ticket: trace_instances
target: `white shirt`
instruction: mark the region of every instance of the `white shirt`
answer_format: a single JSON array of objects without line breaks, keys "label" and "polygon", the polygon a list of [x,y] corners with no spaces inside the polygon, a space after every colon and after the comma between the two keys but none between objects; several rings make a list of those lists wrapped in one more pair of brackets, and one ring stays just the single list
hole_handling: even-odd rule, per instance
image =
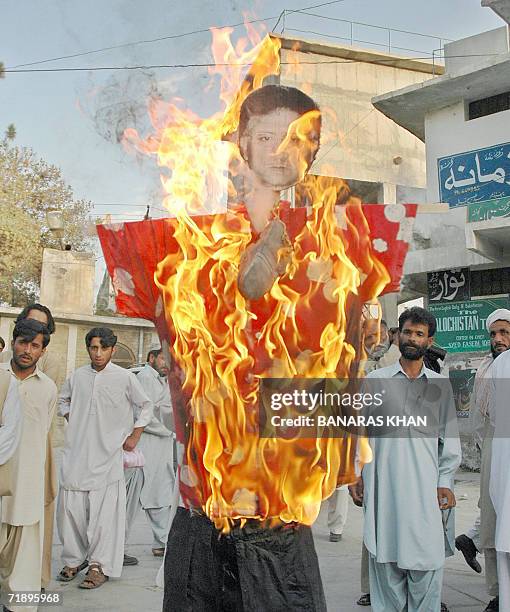
[{"label": "white shirt", "polygon": [[[57,391],[56,384],[36,367],[35,371],[25,379],[16,379],[23,417],[20,440],[11,461],[14,483],[14,495],[3,498],[2,511],[2,521],[12,525],[32,525],[42,520],[44,509],[44,489],[47,435],[51,426],[56,407]],[[10,363],[2,363],[0,368],[12,372]]]},{"label": "white shirt", "polygon": [[[132,433],[133,428],[144,427],[151,421],[153,414],[153,404],[143,390],[135,375],[127,370],[109,362],[105,368],[98,372],[89,365],[79,368],[67,379],[62,388],[59,400],[59,412],[62,416],[69,415],[62,460],[61,483],[65,489],[87,491],[101,488],[124,478],[122,446],[127,437]],[[136,405],[140,407],[139,417],[135,418]]]},{"label": "white shirt", "polygon": [[489,411],[491,422],[495,428],[492,445],[491,469],[489,490],[496,514],[495,547],[497,551],[510,553],[510,473],[509,469],[510,461],[510,408],[508,399],[510,390],[510,349],[499,355],[494,361],[492,369],[493,392],[490,399]]},{"label": "white shirt", "polygon": [[[16,380],[14,377],[10,377],[9,386],[6,397],[4,402],[2,416],[0,424],[0,465],[4,464],[12,457],[18,446],[20,440],[22,428],[22,414]],[[1,521],[2,499],[0,496],[0,519]]]},{"label": "white shirt", "polygon": [[154,418],[152,422],[145,431],[147,433],[154,433],[157,435],[167,435],[166,433],[161,434],[160,428],[153,428],[153,424],[162,423],[167,430],[174,431],[173,422],[172,406],[169,387],[167,378],[160,376],[158,372],[147,363],[142,370],[138,373],[137,378],[146,393],[154,405]]},{"label": "white shirt", "polygon": [[0,426],[0,465],[4,464],[12,457],[18,446],[20,440],[22,428],[22,412],[18,390],[17,381],[12,375],[11,377],[8,390],[4,404]]}]

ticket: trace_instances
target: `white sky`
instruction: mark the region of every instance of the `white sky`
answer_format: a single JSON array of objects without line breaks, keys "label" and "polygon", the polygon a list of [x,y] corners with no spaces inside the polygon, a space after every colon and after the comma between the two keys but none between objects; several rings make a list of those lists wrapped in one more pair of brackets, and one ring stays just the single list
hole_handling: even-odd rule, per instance
[{"label": "white sky", "polygon": [[[205,69],[188,69],[160,69],[149,72],[93,71],[49,73],[8,74],[0,83],[0,132],[12,121],[17,127],[17,144],[30,146],[47,161],[58,165],[77,196],[93,200],[96,214],[142,215],[148,198],[158,203],[160,186],[155,162],[141,162],[127,153],[110,135],[132,124],[145,125],[145,101],[154,86],[166,97],[183,96],[197,112],[208,115],[213,101],[202,92],[208,80]],[[84,51],[242,21],[242,12],[249,9],[258,17],[275,17],[285,8],[292,9],[318,4],[322,0],[260,0],[254,3],[243,0],[189,0],[185,2],[160,0],[91,0],[87,2],[75,0],[3,0],[0,28],[0,59],[7,67]],[[479,0],[346,0],[310,11],[317,14],[456,39],[501,26],[503,22],[489,9],[481,8]],[[208,32],[188,37],[138,45],[67,60],[49,62],[33,68],[65,68],[206,62],[210,60],[210,36]],[[294,13],[286,17],[286,27],[339,36],[348,35],[348,26],[342,23]],[[440,44],[430,39],[392,34],[393,44],[429,52]],[[357,25],[354,35],[364,40],[385,43],[388,33]],[[305,37],[318,39],[318,35],[300,34]],[[243,29],[237,28],[234,36],[242,35]],[[277,20],[273,18],[268,24],[270,30]],[[286,29],[290,35],[301,35]],[[331,42],[343,43],[330,37]]]}]

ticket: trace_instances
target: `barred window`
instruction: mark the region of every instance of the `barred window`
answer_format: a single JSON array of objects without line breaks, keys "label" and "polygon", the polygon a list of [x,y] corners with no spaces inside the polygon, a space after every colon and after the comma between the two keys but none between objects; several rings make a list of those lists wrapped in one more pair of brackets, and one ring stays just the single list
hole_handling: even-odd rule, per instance
[{"label": "barred window", "polygon": [[489,115],[510,109],[510,91],[508,91],[503,93],[478,100],[469,103],[468,116],[468,120],[474,119]]},{"label": "barred window", "polygon": [[481,270],[471,270],[470,278],[471,296],[486,296],[493,295],[510,294],[510,268],[500,268]]}]

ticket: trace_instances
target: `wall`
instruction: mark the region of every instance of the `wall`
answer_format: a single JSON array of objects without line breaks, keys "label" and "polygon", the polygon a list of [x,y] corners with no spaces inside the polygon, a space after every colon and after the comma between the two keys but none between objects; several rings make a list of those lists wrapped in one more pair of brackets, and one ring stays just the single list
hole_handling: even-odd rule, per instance
[{"label": "wall", "polygon": [[437,168],[437,159],[447,155],[465,152],[510,141],[510,110],[505,111],[467,121],[465,111],[464,101],[460,101],[456,104],[427,114],[425,121],[425,131],[427,147],[426,155],[427,165],[427,194],[430,202],[439,202],[439,192]]},{"label": "wall", "polygon": [[444,45],[445,63],[447,74],[454,74],[465,70],[486,62],[490,54],[498,54],[507,53],[509,49],[508,32],[508,28],[505,26],[499,28],[459,40]]},{"label": "wall", "polygon": [[[320,150],[311,172],[333,175],[349,179],[396,184],[425,188],[425,145],[414,136],[374,109],[370,99],[376,95],[412,84],[420,83],[433,76],[427,73],[372,63],[333,58],[327,55],[297,52],[282,49],[281,54],[282,63],[298,61],[298,65],[282,65],[280,83],[301,88],[318,102],[323,112],[323,131]],[[397,165],[392,162],[395,156],[402,157],[402,163]],[[329,170],[321,172],[320,166],[329,164]]]},{"label": "wall", "polygon": [[93,253],[85,253],[52,249],[44,249],[41,276],[40,301],[54,311],[65,313],[78,313],[92,315],[93,311],[93,305],[95,270],[95,257]]}]

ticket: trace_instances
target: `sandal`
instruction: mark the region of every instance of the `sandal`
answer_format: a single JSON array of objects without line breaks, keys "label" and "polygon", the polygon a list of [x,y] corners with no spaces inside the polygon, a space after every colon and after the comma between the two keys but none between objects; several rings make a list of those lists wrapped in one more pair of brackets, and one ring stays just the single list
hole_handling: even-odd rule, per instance
[{"label": "sandal", "polygon": [[81,565],[77,567],[73,567],[65,566],[64,567],[57,576],[56,579],[58,581],[65,582],[69,582],[73,580],[77,576],[79,572],[86,568],[88,566],[88,562],[85,560]]},{"label": "sandal", "polygon": [[89,565],[89,570],[86,576],[83,581],[79,584],[79,588],[86,589],[90,590],[98,588],[104,584],[105,582],[109,580],[109,576],[106,576],[103,572],[102,567],[98,564],[93,563]]},{"label": "sandal", "polygon": [[370,606],[371,602],[370,593],[366,593],[368,594],[364,594],[357,600],[356,604],[360,606]]}]

